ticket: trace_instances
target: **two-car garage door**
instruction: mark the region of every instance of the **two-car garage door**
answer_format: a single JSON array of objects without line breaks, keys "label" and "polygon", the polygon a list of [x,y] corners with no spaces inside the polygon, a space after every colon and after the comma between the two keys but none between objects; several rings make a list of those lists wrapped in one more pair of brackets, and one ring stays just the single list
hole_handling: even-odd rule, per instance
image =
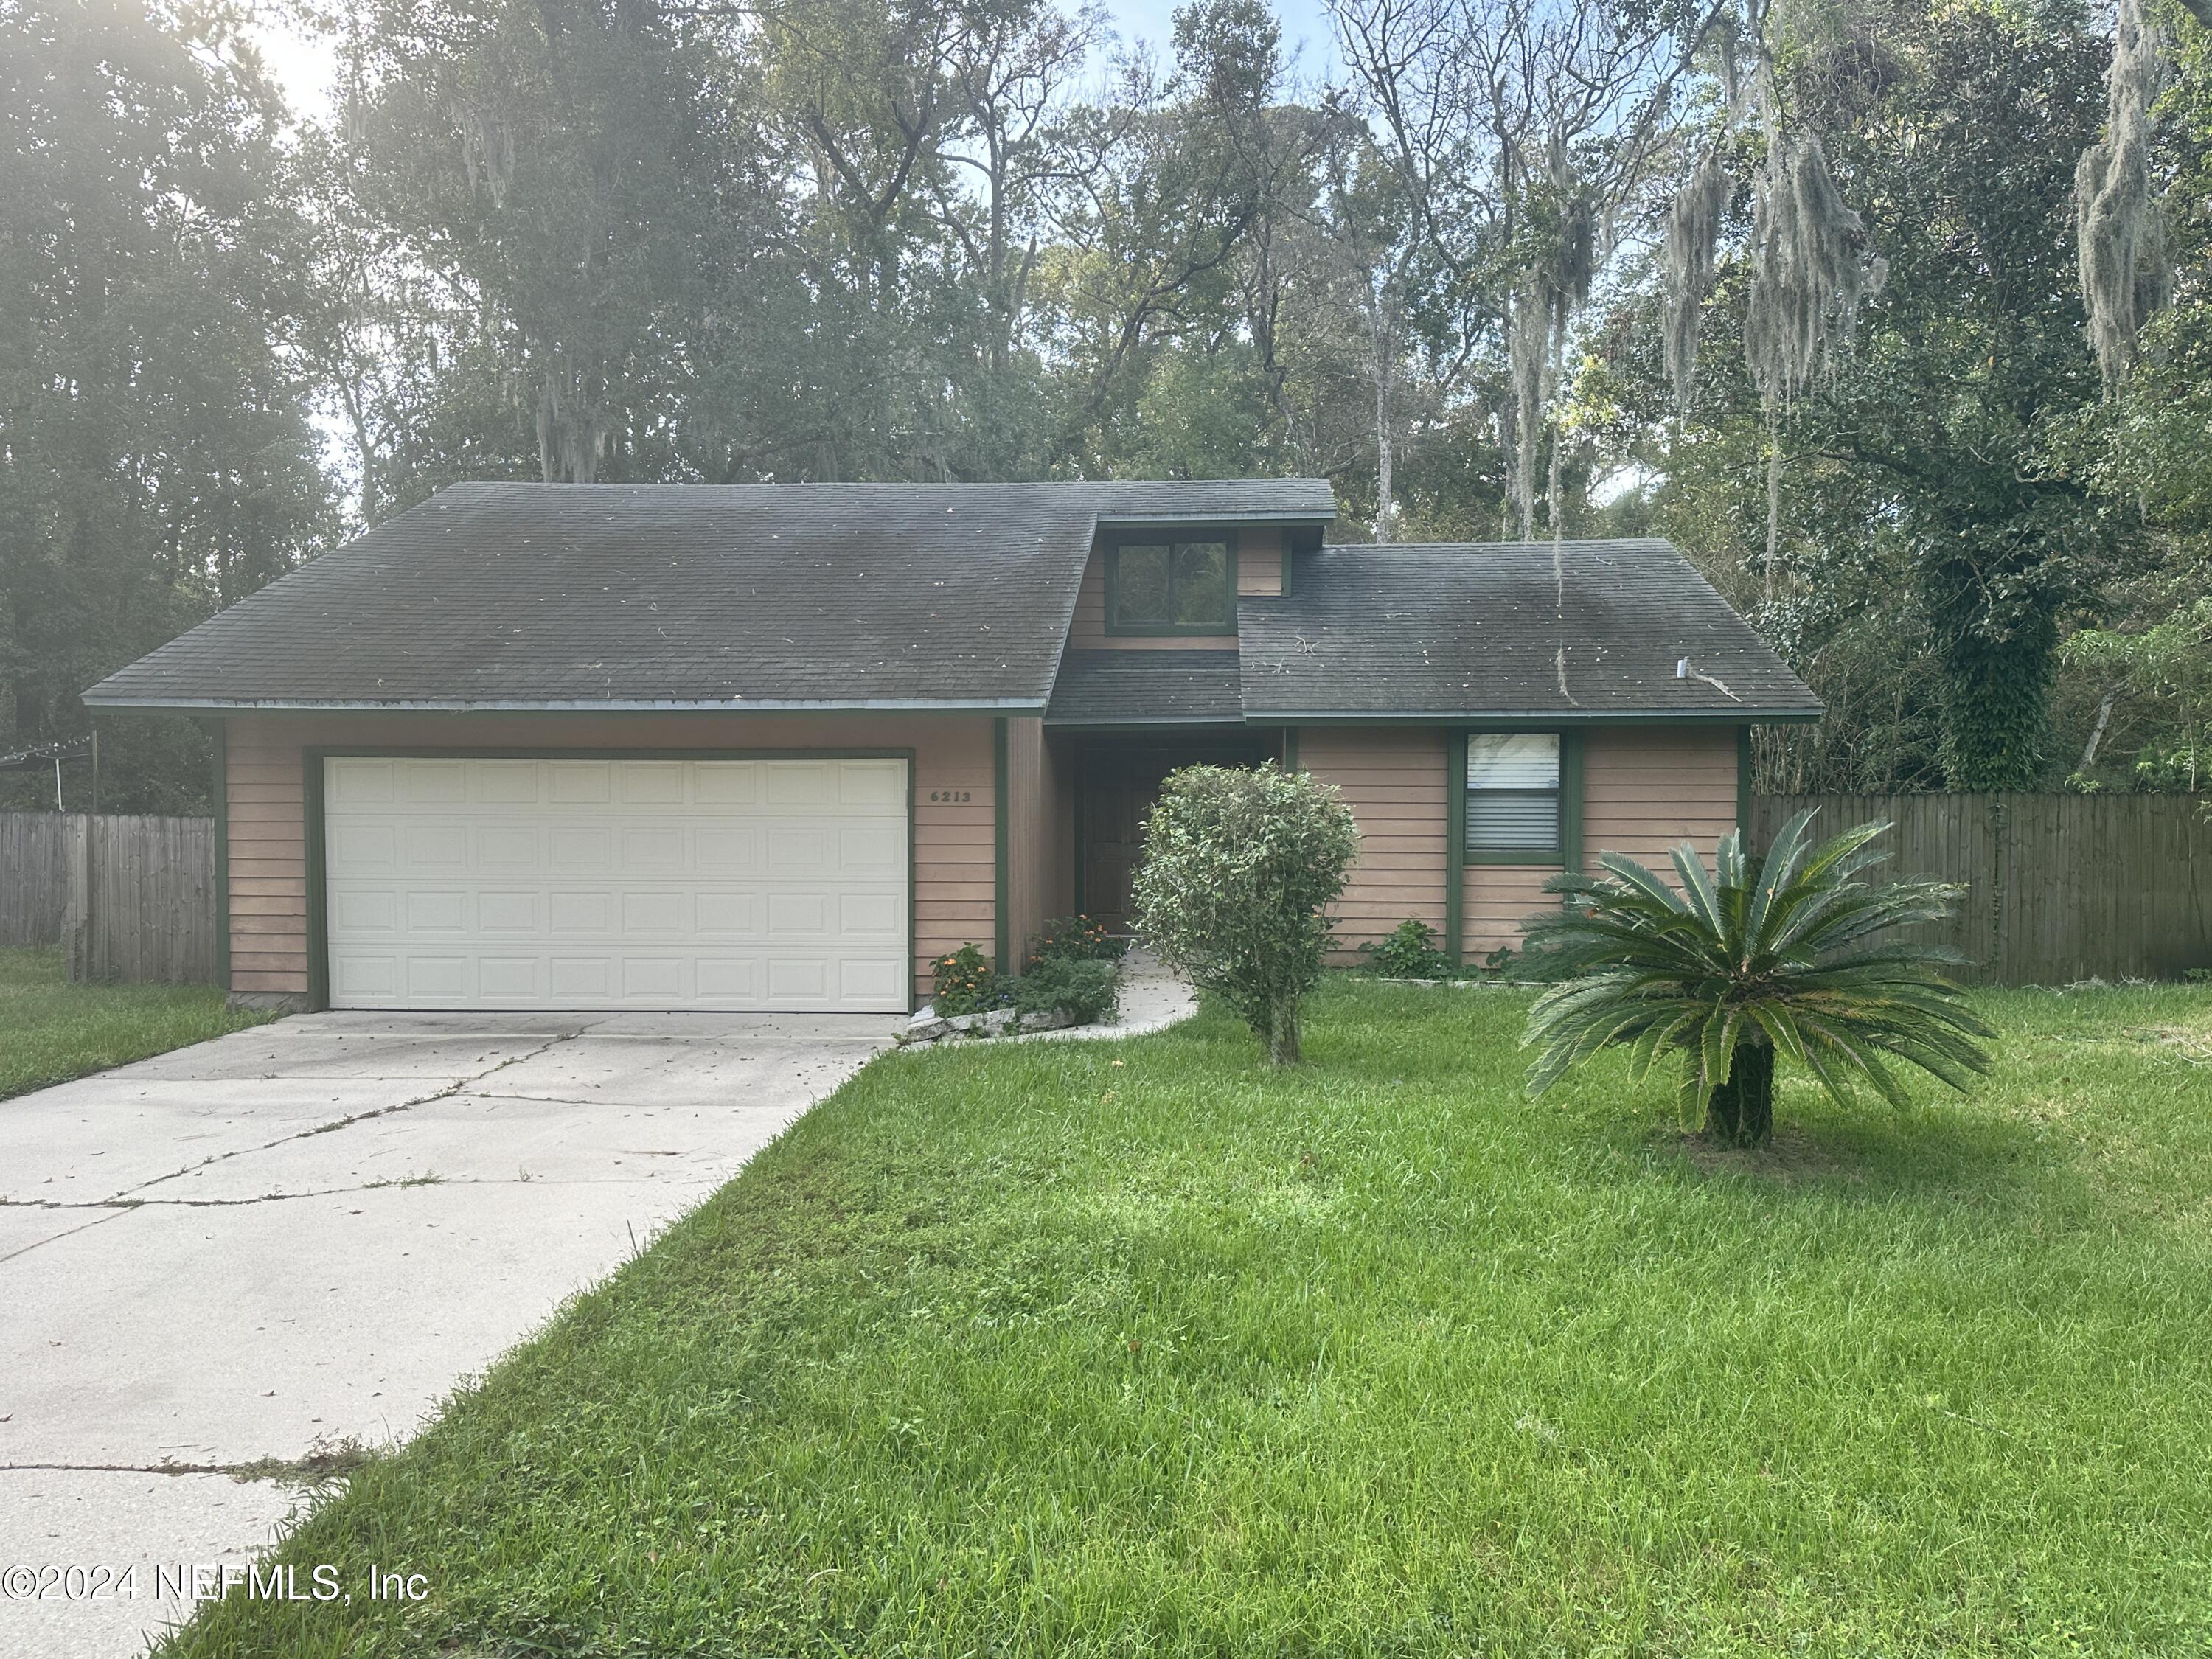
[{"label": "two-car garage door", "polygon": [[323,760],[329,1001],[337,1008],[392,1008],[903,1011],[910,1006],[908,763],[901,758],[661,760],[333,757]]}]

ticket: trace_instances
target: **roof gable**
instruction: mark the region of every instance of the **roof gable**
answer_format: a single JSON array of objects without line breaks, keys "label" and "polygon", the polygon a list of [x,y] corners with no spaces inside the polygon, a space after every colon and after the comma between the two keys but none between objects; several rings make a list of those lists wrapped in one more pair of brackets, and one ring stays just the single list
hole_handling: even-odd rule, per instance
[{"label": "roof gable", "polygon": [[1042,708],[1051,691],[1085,562],[1100,518],[1327,522],[1334,507],[1325,480],[1182,483],[703,486],[479,483],[455,486],[292,574],[103,681],[84,697],[94,706],[530,708]]}]

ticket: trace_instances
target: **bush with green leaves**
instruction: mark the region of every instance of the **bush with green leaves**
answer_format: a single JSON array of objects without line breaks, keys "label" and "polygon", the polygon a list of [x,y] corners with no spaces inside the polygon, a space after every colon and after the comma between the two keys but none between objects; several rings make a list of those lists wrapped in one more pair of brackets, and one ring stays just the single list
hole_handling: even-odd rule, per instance
[{"label": "bush with green leaves", "polygon": [[1364,942],[1358,948],[1370,970],[1382,977],[1399,979],[1439,979],[1454,976],[1461,970],[1440,947],[1437,930],[1416,918],[1407,918],[1382,940]]},{"label": "bush with green leaves", "polygon": [[1117,960],[1126,952],[1128,940],[1113,936],[1103,923],[1084,914],[1048,920],[1031,941],[1028,958],[1030,964],[1055,960]]},{"label": "bush with green leaves", "polygon": [[1354,818],[1333,787],[1269,763],[1251,769],[1195,765],[1169,775],[1144,831],[1144,857],[1132,889],[1138,929],[1167,964],[1232,1007],[1261,1039],[1271,1064],[1285,1066],[1300,1060],[1299,1006],[1319,978],[1332,925],[1326,908],[1341,895],[1359,846]]},{"label": "bush with green leaves", "polygon": [[1733,1146],[1760,1146],[1771,1138],[1777,1056],[1803,1065],[1832,1100],[1847,1104],[1861,1079],[1896,1105],[1907,1097],[1889,1061],[1902,1060],[1961,1091],[1991,1063],[1974,1039],[1991,1034],[1940,969],[1963,960],[1956,951],[1900,937],[1895,931],[1945,918],[1961,890],[1934,881],[1871,885],[1857,878],[1886,856],[1869,847],[1890,825],[1866,823],[1814,847],[1809,811],[1790,819],[1765,857],[1747,856],[1737,832],[1722,840],[1711,873],[1687,844],[1672,854],[1681,890],[1633,860],[1607,852],[1601,877],[1559,876],[1547,885],[1564,895],[1563,908],[1523,923],[1532,951],[1546,953],[1557,981],[1535,1000],[1522,1042],[1542,1049],[1528,1078],[1533,1098],[1576,1064],[1606,1048],[1627,1047],[1638,1083],[1665,1056],[1679,1059],[1678,1109]]},{"label": "bush with green leaves", "polygon": [[1020,1015],[1040,1013],[1064,1015],[1078,1025],[1110,1022],[1119,1013],[1120,970],[1118,961],[1097,958],[1053,957],[1033,962],[1028,971],[1011,983],[1013,1009]]},{"label": "bush with green leaves", "polygon": [[935,958],[931,964],[933,987],[932,1007],[936,1015],[948,1018],[989,1011],[1005,1006],[1007,997],[998,974],[977,945],[968,942],[957,951]]}]

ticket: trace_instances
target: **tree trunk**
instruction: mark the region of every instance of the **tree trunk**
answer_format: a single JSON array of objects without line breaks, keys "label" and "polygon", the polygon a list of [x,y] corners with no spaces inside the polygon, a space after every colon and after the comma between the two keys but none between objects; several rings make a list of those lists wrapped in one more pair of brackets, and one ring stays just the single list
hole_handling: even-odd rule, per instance
[{"label": "tree trunk", "polygon": [[1771,1138],[1775,1058],[1774,1048],[1765,1042],[1739,1042],[1732,1051],[1729,1079],[1714,1091],[1708,1110],[1708,1133],[1725,1145],[1741,1147],[1765,1146]]},{"label": "tree trunk", "polygon": [[1267,1042],[1268,1060],[1272,1066],[1286,1066],[1302,1063],[1297,1005],[1294,1000],[1278,1004],[1273,1011]]}]

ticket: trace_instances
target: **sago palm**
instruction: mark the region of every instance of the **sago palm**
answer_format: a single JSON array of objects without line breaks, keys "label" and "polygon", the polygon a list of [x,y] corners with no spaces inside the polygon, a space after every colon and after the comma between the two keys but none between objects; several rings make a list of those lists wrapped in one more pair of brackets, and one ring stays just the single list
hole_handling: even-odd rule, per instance
[{"label": "sago palm", "polygon": [[1686,1123],[1704,1122],[1734,1145],[1761,1145],[1771,1136],[1776,1057],[1802,1063],[1831,1097],[1846,1103],[1862,1079],[1895,1104],[1907,1098],[1891,1061],[1905,1061],[1962,1091],[1990,1061],[1973,1039],[1990,1033],[1940,970],[1963,959],[1955,951],[1901,939],[1893,931],[1947,917],[1960,889],[1929,881],[1870,885],[1858,877],[1885,856],[1869,847],[1890,825],[1864,823],[1814,848],[1808,811],[1789,821],[1765,858],[1745,855],[1739,833],[1723,840],[1711,872],[1686,844],[1672,854],[1680,890],[1629,857],[1602,854],[1603,876],[1555,878],[1564,906],[1526,923],[1529,956],[1543,957],[1552,984],[1534,1003],[1522,1045],[1542,1047],[1528,1080],[1533,1097],[1578,1062],[1606,1048],[1627,1047],[1637,1082],[1667,1056],[1681,1061],[1678,1104]]}]

